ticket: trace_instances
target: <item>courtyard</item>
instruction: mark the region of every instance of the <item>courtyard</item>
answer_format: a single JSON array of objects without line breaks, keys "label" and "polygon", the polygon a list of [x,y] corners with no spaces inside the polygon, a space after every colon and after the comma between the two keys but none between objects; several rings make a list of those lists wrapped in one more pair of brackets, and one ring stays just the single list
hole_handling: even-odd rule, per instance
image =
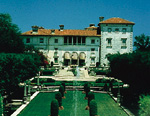
[{"label": "courtyard", "polygon": [[[85,96],[86,95],[81,93],[83,92],[75,90],[77,91],[67,91],[67,94],[65,94],[66,98],[67,99],[63,99],[62,104],[64,108],[64,110],[60,110],[59,112],[59,116],[87,116],[89,115],[89,111],[84,109],[86,107],[88,101],[84,99]],[[27,106],[18,116],[46,116],[50,115],[50,106],[51,102],[55,97],[54,98],[55,94],[56,93],[52,92],[43,93],[42,92],[38,94]],[[95,99],[97,103],[98,109],[98,115],[101,116],[128,116],[112,98],[106,93],[94,93],[95,95]]]}]

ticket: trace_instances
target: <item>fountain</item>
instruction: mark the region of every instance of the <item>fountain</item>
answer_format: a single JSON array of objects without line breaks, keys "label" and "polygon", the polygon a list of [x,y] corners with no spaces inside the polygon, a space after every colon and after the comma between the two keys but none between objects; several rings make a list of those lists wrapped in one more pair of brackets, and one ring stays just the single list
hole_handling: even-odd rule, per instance
[{"label": "fountain", "polygon": [[78,85],[78,80],[80,77],[80,73],[78,65],[76,68],[77,74],[73,82],[73,87],[75,88],[73,92],[73,97],[74,105],[72,106],[74,110],[74,112],[72,112],[72,116],[77,116],[77,112],[78,100],[78,91],[76,86]]}]

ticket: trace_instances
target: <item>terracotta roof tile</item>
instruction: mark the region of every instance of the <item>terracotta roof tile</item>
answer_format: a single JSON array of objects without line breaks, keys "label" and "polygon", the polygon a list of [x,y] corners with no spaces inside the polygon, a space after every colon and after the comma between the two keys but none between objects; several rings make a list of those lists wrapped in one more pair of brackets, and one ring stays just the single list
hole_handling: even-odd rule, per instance
[{"label": "terracotta roof tile", "polygon": [[100,24],[130,24],[134,25],[136,23],[132,22],[131,22],[127,20],[121,18],[113,17],[115,18],[111,18],[100,22]]},{"label": "terracotta roof tile", "polygon": [[62,31],[61,31],[57,29],[55,29],[55,34],[51,34],[51,29],[38,29],[38,33],[33,33],[32,30],[22,33],[22,35],[45,35],[60,36],[66,36],[64,35],[69,36],[101,36],[97,34],[97,30],[65,30],[65,29]]}]

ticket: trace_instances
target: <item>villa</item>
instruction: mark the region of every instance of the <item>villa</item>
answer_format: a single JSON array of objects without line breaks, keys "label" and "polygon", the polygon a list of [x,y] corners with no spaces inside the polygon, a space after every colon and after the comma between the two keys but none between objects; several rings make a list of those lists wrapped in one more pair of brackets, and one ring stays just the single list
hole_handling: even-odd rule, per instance
[{"label": "villa", "polygon": [[53,62],[54,66],[73,66],[94,67],[98,64],[103,67],[104,66],[108,66],[108,61],[106,55],[108,54],[121,53],[129,53],[133,51],[133,26],[135,23],[129,21],[121,18],[112,18],[105,20],[104,21],[104,17],[99,17],[100,21],[96,27],[95,24],[90,24],[89,27],[88,27],[83,30],[68,30],[64,28],[64,25],[58,25],[61,27],[58,29],[44,29],[43,27],[33,26],[32,25],[32,30],[22,33],[23,41],[26,45],[32,45],[36,48],[43,52],[47,57],[49,61],[49,63]]}]

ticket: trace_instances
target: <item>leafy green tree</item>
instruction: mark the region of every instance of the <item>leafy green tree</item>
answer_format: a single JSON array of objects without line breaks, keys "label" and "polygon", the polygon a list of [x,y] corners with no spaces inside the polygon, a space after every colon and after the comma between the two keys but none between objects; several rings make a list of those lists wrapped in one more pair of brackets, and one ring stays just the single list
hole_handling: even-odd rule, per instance
[{"label": "leafy green tree", "polygon": [[8,14],[4,14],[0,13],[0,52],[11,53],[22,53],[24,50],[24,45],[22,39],[20,37],[21,32],[20,31],[17,25],[13,24],[12,21],[11,16]]},{"label": "leafy green tree", "polygon": [[139,35],[141,36],[136,36],[135,38],[136,42],[135,40],[134,45],[137,49],[137,50],[144,51],[150,51],[150,42],[149,38],[150,40],[149,36],[145,36],[144,34]]},{"label": "leafy green tree", "polygon": [[143,95],[141,97],[140,95],[139,105],[140,109],[139,110],[139,115],[142,116],[150,116],[150,97],[148,94],[147,96]]},{"label": "leafy green tree", "polygon": [[58,116],[59,110],[59,105],[57,100],[55,98],[53,101],[52,99],[51,106],[51,116]]},{"label": "leafy green tree", "polygon": [[39,71],[39,61],[38,56],[31,54],[33,55],[25,54],[7,54],[1,53],[0,56],[0,86],[0,90],[4,90],[7,95],[8,95],[12,92],[16,90],[19,86],[17,85],[21,82],[25,82],[24,81],[31,78],[32,77],[36,76],[36,75]]},{"label": "leafy green tree", "polygon": [[89,106],[90,108],[89,113],[90,111],[90,116],[96,116],[97,114],[97,104],[95,100],[93,100],[95,99],[91,100]]}]

